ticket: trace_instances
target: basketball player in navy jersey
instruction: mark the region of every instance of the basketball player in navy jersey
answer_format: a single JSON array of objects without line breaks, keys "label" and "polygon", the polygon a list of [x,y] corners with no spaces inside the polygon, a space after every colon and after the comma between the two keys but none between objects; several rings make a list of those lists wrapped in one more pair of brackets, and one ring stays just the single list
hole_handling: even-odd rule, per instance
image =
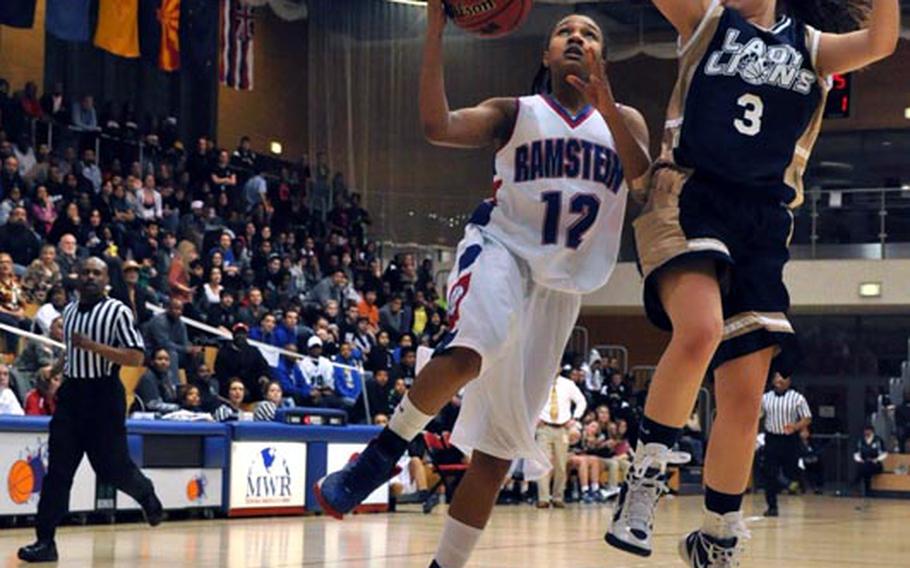
[{"label": "basketball player in navy jersey", "polygon": [[323,510],[338,517],[350,511],[390,477],[393,467],[408,445],[452,396],[465,386],[462,408],[451,442],[465,451],[473,451],[471,463],[450,507],[433,565],[448,568],[464,567],[489,517],[500,487],[513,459],[525,458],[541,477],[550,466],[534,439],[538,416],[550,395],[563,351],[580,310],[581,295],[604,286],[616,261],[627,193],[626,181],[642,177],[649,169],[647,128],[639,112],[614,102],[605,74],[603,31],[590,18],[574,15],[561,19],[550,35],[537,82],[546,92],[522,98],[494,98],[472,108],[450,111],[443,78],[442,37],[446,19],[440,0],[429,0],[428,25],[420,87],[420,112],[426,136],[435,145],[466,148],[495,147],[497,196],[478,207],[467,227],[448,286],[448,308],[452,330],[395,412],[388,426],[355,461],[320,481],[315,489]]},{"label": "basketball player in navy jersey", "polygon": [[793,221],[791,210],[802,202],[802,176],[820,127],[831,74],[853,71],[889,56],[897,45],[900,17],[898,0],[653,0],[656,6],[680,33],[679,78],[668,108],[663,154],[653,167],[646,208],[635,223],[638,253],[645,280],[645,305],[650,320],[673,334],[651,382],[634,463],[626,479],[607,539],[611,545],[644,556],[650,555],[654,509],[665,488],[666,465],[686,458],[671,451],[694,403],[702,380],[710,365],[714,370],[717,413],[709,443],[704,473],[706,489],[704,525],[680,541],[680,556],[693,568],[733,566],[747,536],[740,510],[752,463],[762,392],[774,356],[783,370],[792,363],[794,333],[786,315],[790,302],[782,277]]}]

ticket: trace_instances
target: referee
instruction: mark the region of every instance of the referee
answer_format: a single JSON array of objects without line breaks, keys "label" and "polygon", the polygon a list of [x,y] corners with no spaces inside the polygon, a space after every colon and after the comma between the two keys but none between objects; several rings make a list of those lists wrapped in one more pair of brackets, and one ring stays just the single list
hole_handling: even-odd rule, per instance
[{"label": "referee", "polygon": [[800,453],[799,432],[811,424],[811,412],[804,396],[791,388],[791,379],[776,372],[772,381],[773,389],[764,395],[762,401],[762,411],[764,416],[765,444],[764,471],[766,500],[768,508],[763,515],[769,517],[778,517],[777,495],[780,490],[778,476],[782,468],[787,480],[796,480],[798,476],[798,461]]},{"label": "referee", "polygon": [[56,367],[63,367],[64,381],[58,392],[57,408],[51,421],[48,448],[48,471],[42,485],[37,515],[37,542],[19,549],[18,558],[28,562],[56,561],[58,556],[54,539],[56,527],[67,513],[73,477],[85,453],[89,460],[100,479],[133,497],[141,506],[149,524],[155,526],[163,520],[163,509],[152,484],[130,459],[127,446],[125,392],[119,377],[119,366],[140,366],[143,362],[143,340],[135,325],[131,310],[121,302],[107,297],[105,293],[109,278],[106,264],[99,257],[85,259],[80,268],[78,285],[79,299],[66,306],[63,311],[65,354]]}]

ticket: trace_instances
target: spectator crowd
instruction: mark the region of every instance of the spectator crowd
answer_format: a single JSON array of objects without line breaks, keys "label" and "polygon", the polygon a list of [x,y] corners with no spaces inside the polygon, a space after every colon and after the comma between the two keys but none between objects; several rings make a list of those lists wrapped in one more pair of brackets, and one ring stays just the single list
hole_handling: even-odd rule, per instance
[{"label": "spectator crowd", "polygon": [[[141,327],[147,348],[147,370],[139,381],[133,409],[182,419],[238,419],[250,413],[258,419],[271,419],[281,406],[304,405],[344,409],[352,421],[366,422],[389,413],[414,381],[417,346],[436,347],[447,334],[445,304],[436,286],[432,261],[407,253],[383,260],[379,244],[367,238],[371,217],[339,172],[333,175],[325,152],[318,152],[312,168],[307,154],[294,164],[258,155],[244,136],[233,151],[217,147],[212,139],[202,136],[187,148],[176,134],[176,119],[139,121],[128,104],[122,110],[108,103],[98,112],[90,95],[73,100],[58,84],[41,96],[33,82],[11,96],[8,82],[0,78],[0,323],[61,340],[60,310],[73,299],[81,259],[97,255],[108,263],[111,281],[109,294],[127,303]],[[56,389],[62,379],[52,368],[60,353],[53,347],[6,332],[0,338],[8,365],[0,368],[0,413],[53,414]],[[218,348],[214,361],[204,356],[206,346]],[[50,129],[55,136],[33,140]],[[199,322],[188,327],[184,317]]]}]

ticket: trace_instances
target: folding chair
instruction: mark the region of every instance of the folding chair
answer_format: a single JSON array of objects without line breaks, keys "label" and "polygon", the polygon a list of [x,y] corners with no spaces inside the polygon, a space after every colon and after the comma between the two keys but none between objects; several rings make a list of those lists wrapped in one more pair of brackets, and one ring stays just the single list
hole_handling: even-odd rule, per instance
[{"label": "folding chair", "polygon": [[450,503],[456,489],[468,467],[463,461],[463,454],[449,442],[450,435],[447,431],[442,435],[424,431],[423,436],[434,472],[440,477],[439,481],[428,491],[432,498],[436,493],[441,485],[445,487],[446,502]]}]

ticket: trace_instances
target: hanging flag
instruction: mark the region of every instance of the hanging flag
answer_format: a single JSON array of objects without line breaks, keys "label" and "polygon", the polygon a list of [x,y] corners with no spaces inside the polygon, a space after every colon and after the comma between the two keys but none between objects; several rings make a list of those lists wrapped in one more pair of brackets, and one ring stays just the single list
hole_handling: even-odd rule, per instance
[{"label": "hanging flag", "polygon": [[98,19],[94,40],[94,44],[98,47],[119,56],[129,58],[136,58],[140,56],[139,41],[139,0],[99,0]]},{"label": "hanging flag", "polygon": [[34,21],[36,0],[0,0],[0,24],[18,28],[32,28]]},{"label": "hanging flag", "polygon": [[45,23],[47,32],[64,41],[85,42],[90,41],[90,10],[91,0],[47,0],[46,11],[46,19]]},{"label": "hanging flag", "polygon": [[159,68],[165,71],[174,71],[180,68],[180,40],[179,36],[181,0],[162,0],[158,14],[161,30],[161,37],[159,61]]},{"label": "hanging flag", "polygon": [[221,51],[220,80],[223,85],[239,90],[253,90],[253,45],[254,31],[253,8],[238,0],[221,0],[222,13],[221,28]]}]

